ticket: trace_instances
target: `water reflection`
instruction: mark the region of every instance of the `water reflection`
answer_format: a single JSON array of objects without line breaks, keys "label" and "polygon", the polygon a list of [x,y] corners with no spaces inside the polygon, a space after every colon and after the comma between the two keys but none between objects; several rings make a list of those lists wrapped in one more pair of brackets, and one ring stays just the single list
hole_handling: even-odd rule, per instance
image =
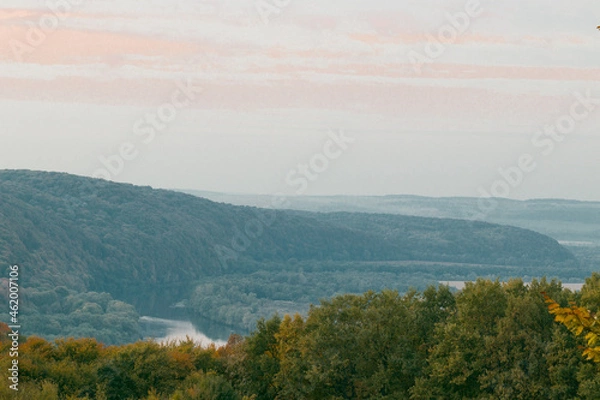
[{"label": "water reflection", "polygon": [[183,306],[178,306],[186,303],[185,299],[189,298],[193,285],[175,288],[160,287],[131,288],[116,294],[117,298],[133,305],[141,316],[140,325],[142,329],[142,335],[144,339],[153,339],[158,341],[171,340],[185,340],[187,335],[195,341],[200,342],[205,346],[214,343],[218,345],[225,344],[231,334],[248,335],[248,330],[220,324],[202,317]]},{"label": "water reflection", "polygon": [[[466,286],[466,282],[476,283],[473,281],[438,281],[439,284],[446,285],[452,288],[459,290],[463,290]],[[561,283],[562,287],[569,290],[574,291],[580,291],[585,283]],[[530,282],[523,282],[526,286],[530,284]]]},{"label": "water reflection", "polygon": [[164,343],[174,341],[184,341],[188,338],[205,347],[215,343],[216,347],[226,345],[226,338],[220,335],[219,337],[210,337],[196,328],[190,321],[166,319],[146,316],[140,317],[140,326],[142,327],[144,339],[151,339],[160,343]]}]

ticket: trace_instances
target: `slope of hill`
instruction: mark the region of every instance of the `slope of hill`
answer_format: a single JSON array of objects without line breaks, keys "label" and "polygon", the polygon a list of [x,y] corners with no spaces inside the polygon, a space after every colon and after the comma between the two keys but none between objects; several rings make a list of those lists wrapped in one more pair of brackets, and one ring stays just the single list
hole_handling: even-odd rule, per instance
[{"label": "slope of hill", "polygon": [[[536,231],[562,241],[578,245],[600,245],[600,202],[588,202],[572,200],[548,199],[536,199],[523,201],[506,199],[494,199],[492,203],[475,198],[461,197],[451,197],[439,198],[405,195],[391,195],[387,196],[292,196],[287,198],[285,208],[297,210],[320,212],[347,212],[378,213],[443,218],[453,218],[469,220],[481,220],[487,222],[515,226]],[[213,200],[238,205],[260,206],[271,202],[271,196],[261,195],[228,194],[212,192],[186,190],[185,192]]]},{"label": "slope of hill", "polygon": [[[57,284],[59,280],[73,288],[104,289],[116,283],[165,283],[187,281],[224,272],[223,253],[233,260],[226,266],[243,272],[243,261],[286,261],[291,258],[302,260],[366,261],[419,260],[517,265],[539,265],[574,261],[573,256],[555,241],[545,236],[517,228],[465,221],[365,214],[321,214],[264,210],[221,204],[179,193],[61,174],[23,171],[5,171],[0,174],[0,261],[5,262],[20,262],[30,266],[31,274],[26,280]],[[219,253],[214,246],[226,248]]]},{"label": "slope of hill", "polygon": [[[21,281],[30,300],[30,310],[40,318],[29,326],[52,326],[57,335],[61,333],[60,326],[78,326],[84,323],[87,330],[107,328],[110,318],[102,325],[97,316],[114,312],[124,319],[120,323],[133,335],[136,331],[125,319],[131,317],[131,310],[103,295],[79,296],[87,292],[105,292],[133,303],[138,289],[155,287],[185,296],[196,286],[211,282],[210,290],[223,299],[231,295],[222,289],[248,275],[253,284],[266,275],[293,281],[300,275],[280,276],[277,272],[304,269],[318,272],[321,265],[327,265],[333,280],[345,273],[340,271],[359,264],[361,269],[370,264],[407,261],[536,267],[542,276],[547,267],[574,267],[578,263],[572,254],[551,238],[524,229],[467,221],[369,214],[334,213],[330,214],[290,211],[277,211],[221,204],[186,194],[62,174],[18,170],[0,172],[0,262],[6,265],[17,263],[22,265]],[[68,316],[51,324],[41,317],[59,312]],[[207,297],[202,296],[204,302],[196,302],[196,311],[202,311]],[[345,285],[338,285],[333,291],[349,291]],[[271,300],[277,300],[274,293],[262,293]],[[247,278],[243,278],[242,290],[248,287]],[[248,296],[256,298],[261,293],[247,292]],[[334,293],[322,293],[320,298]]]}]

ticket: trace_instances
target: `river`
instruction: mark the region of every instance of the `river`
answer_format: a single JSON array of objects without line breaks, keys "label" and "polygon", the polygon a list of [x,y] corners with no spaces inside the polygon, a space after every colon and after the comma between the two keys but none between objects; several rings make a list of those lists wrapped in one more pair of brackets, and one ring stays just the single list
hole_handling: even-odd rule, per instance
[{"label": "river", "polygon": [[176,341],[184,341],[188,338],[205,347],[214,344],[218,347],[226,344],[230,331],[228,327],[222,327],[222,332],[218,333],[214,332],[209,334],[202,331],[202,327],[198,327],[189,320],[180,320],[160,318],[147,316],[140,317],[140,324],[143,333],[144,339],[150,339],[160,343]]},{"label": "river", "polygon": [[147,288],[125,291],[117,294],[117,298],[133,305],[141,316],[139,321],[143,338],[161,342],[186,340],[186,336],[206,347],[213,343],[218,346],[224,345],[232,333],[246,335],[250,333],[245,330],[221,324],[191,313],[184,307],[177,305],[182,303],[182,299],[189,298],[190,289],[184,287],[168,290],[163,287],[145,287]]},{"label": "river", "polygon": [[[448,286],[459,290],[463,290],[466,286],[466,282],[474,282],[472,281],[440,281],[437,283],[444,285],[448,285]],[[583,287],[584,283],[561,283],[561,284],[563,288],[568,289],[572,291],[579,291]],[[525,282],[525,286],[529,284],[529,282]]]}]

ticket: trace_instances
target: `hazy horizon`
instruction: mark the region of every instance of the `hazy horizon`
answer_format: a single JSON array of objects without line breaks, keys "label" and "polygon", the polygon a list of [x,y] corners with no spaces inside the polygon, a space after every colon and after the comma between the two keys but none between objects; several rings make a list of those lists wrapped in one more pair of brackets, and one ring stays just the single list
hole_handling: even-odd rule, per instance
[{"label": "hazy horizon", "polygon": [[35,0],[7,0],[0,8],[0,118],[3,124],[0,168],[58,171],[154,187],[244,194],[329,195],[409,195],[439,197],[477,197],[487,195],[516,199],[568,199],[600,202],[600,137],[596,128],[600,119],[600,31],[600,6],[588,0],[548,5],[540,0],[494,2],[485,0],[333,2],[273,2],[265,0],[180,0],[75,2],[55,8]]}]

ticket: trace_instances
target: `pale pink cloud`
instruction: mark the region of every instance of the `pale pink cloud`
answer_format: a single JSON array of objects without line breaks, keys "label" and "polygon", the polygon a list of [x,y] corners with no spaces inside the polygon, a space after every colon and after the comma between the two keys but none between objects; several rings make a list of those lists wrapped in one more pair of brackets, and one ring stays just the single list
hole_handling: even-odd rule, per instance
[{"label": "pale pink cloud", "polygon": [[448,64],[432,63],[423,69],[422,78],[433,78],[445,75],[453,79],[487,79],[540,80],[573,81],[596,81],[600,80],[600,68],[549,67],[529,66],[518,66],[475,65],[461,64]]},{"label": "pale pink cloud", "polygon": [[[344,58],[344,54],[320,52],[318,59],[331,61],[330,65],[322,66],[291,64],[281,64],[274,67],[249,67],[245,71],[249,73],[292,75],[302,72],[308,72],[317,74],[338,75],[346,77],[358,77],[409,78],[418,80],[435,79],[442,78],[456,80],[491,79],[569,81],[600,81],[600,68],[547,67],[523,66],[506,66],[436,63],[427,64],[423,66],[421,74],[415,74],[413,65],[409,63],[361,63],[350,61]],[[279,49],[272,54],[267,51],[268,55],[280,59],[293,56],[303,56],[310,59],[314,55],[309,52],[287,52]]]},{"label": "pale pink cloud", "polygon": [[40,16],[39,12],[34,10],[16,9],[9,9],[3,8],[5,9],[0,9],[0,21],[4,21],[0,23],[6,23],[5,21],[13,21],[17,20],[28,19],[36,16]]},{"label": "pale pink cloud", "polygon": [[[566,105],[562,96],[547,96],[533,93],[525,94],[504,93],[489,89],[434,86],[423,86],[404,84],[345,83],[329,84],[308,83],[300,80],[288,80],[277,83],[227,83],[210,80],[196,80],[195,84],[204,87],[204,93],[194,102],[193,107],[203,109],[223,109],[248,111],[279,108],[296,108],[342,110],[354,110],[358,112],[401,116],[409,120],[434,116],[442,120],[469,119],[480,120],[484,118],[501,119],[509,113],[517,124],[527,124],[540,115],[559,110]],[[163,97],[176,88],[177,81],[166,79],[133,80],[129,79],[100,80],[75,77],[60,77],[52,80],[14,79],[1,78],[2,97],[17,100],[42,100],[56,102],[84,102],[102,104],[134,104],[146,106],[154,106],[168,100]]]},{"label": "pale pink cloud", "polygon": [[347,36],[352,40],[371,45],[394,44],[413,44],[427,42],[427,38],[424,35],[412,33],[405,33],[390,35],[384,35],[380,33],[352,33]]},{"label": "pale pink cloud", "polygon": [[[101,32],[67,29],[58,29],[49,35],[45,41],[37,47],[33,47],[31,52],[24,52],[24,58],[30,63],[50,65],[55,64],[75,64],[89,62],[96,62],[106,57],[134,55],[145,56],[161,56],[168,57],[185,54],[193,54],[199,50],[201,44],[189,42],[170,40],[141,35],[105,32]],[[11,38],[27,45],[28,26],[0,26],[0,38]],[[16,58],[8,40],[4,40],[7,44],[0,53],[0,59],[11,60]],[[203,51],[209,51],[206,44],[202,44]]]},{"label": "pale pink cloud", "polygon": [[[175,40],[148,33],[113,32],[59,27],[25,61],[43,66],[81,66],[101,63],[108,64],[116,73],[122,64],[138,66],[156,73],[156,78],[133,77],[123,78],[100,77],[97,70],[88,77],[78,76],[30,79],[1,78],[2,97],[16,99],[42,99],[54,101],[79,101],[107,104],[151,104],[160,95],[173,88],[174,82],[167,74],[178,68],[178,63],[202,53],[217,55],[217,76],[205,84],[214,96],[199,100],[195,107],[235,109],[298,108],[329,108],[395,115],[399,112],[421,118],[432,115],[442,118],[476,118],[480,115],[501,119],[505,113],[519,104],[518,123],[527,123],[526,116],[536,112],[536,107],[551,108],[560,101],[556,98],[529,93],[527,88],[500,93],[483,84],[479,88],[474,80],[579,81],[597,82],[600,78],[600,68],[589,68],[456,64],[436,62],[424,66],[421,75],[416,74],[405,56],[400,55],[387,61],[376,48],[380,45],[422,43],[426,36],[407,32],[412,18],[404,14],[390,15],[372,13],[363,17],[377,31],[368,33],[341,33],[340,37],[374,46],[372,51],[359,54],[342,46],[311,49],[277,45],[263,46],[253,41],[221,41],[202,39]],[[42,11],[16,10],[0,11],[0,40],[11,38],[24,40],[28,29],[19,18],[36,18]],[[508,39],[502,36],[479,34],[465,34],[458,39],[457,44],[483,43],[490,46],[506,44]],[[313,30],[335,28],[340,19],[331,16],[318,18],[296,18],[294,22]],[[73,14],[74,18],[110,18],[108,14]],[[13,55],[6,45],[0,51],[0,60],[13,60]],[[520,40],[542,43],[542,37],[526,36]],[[401,28],[394,24],[396,19],[407,22]],[[578,38],[570,35],[569,40],[576,42]]]},{"label": "pale pink cloud", "polygon": [[322,15],[316,15],[299,15],[295,17],[292,21],[295,25],[317,31],[330,30],[334,29],[340,24],[340,19],[334,16]]}]

